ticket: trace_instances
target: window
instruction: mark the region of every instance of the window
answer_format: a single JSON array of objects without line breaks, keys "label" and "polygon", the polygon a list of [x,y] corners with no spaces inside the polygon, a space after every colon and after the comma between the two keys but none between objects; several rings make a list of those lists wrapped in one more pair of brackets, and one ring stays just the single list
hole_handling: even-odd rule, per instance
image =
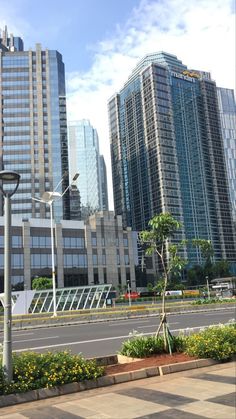
[{"label": "window", "polygon": [[83,248],[85,247],[84,238],[82,237],[63,237],[63,242],[64,248]]},{"label": "window", "polygon": [[92,233],[91,242],[92,240],[92,246],[96,247],[97,245],[97,240],[96,233]]},{"label": "window", "polygon": [[118,252],[117,255],[117,265],[120,265],[120,256]]},{"label": "window", "polygon": [[126,255],[125,253],[124,257],[125,261],[125,265],[129,265],[129,255]]},{"label": "window", "polygon": [[23,258],[23,254],[12,254],[11,259],[12,257],[12,264],[11,262],[12,268],[23,268],[24,266]]},{"label": "window", "polygon": [[12,247],[15,248],[21,248],[22,246],[22,236],[12,236]]},{"label": "window", "polygon": [[[31,254],[31,266],[34,268],[48,268],[52,266],[52,259],[51,254]],[[54,255],[55,259],[55,266],[56,264],[56,255]]]},{"label": "window", "polygon": [[97,266],[98,264],[98,258],[97,254],[93,254],[92,256],[93,260],[93,265]]},{"label": "window", "polygon": [[32,236],[31,239],[31,248],[50,248],[51,246],[51,237],[47,236]]},{"label": "window", "polygon": [[123,245],[124,247],[128,247],[128,240],[127,236],[124,235],[123,238]]},{"label": "window", "polygon": [[105,265],[106,265],[106,254],[103,254],[102,257],[102,264]]},{"label": "window", "polygon": [[65,268],[76,267],[87,267],[87,255],[83,254],[64,254],[64,266]]}]

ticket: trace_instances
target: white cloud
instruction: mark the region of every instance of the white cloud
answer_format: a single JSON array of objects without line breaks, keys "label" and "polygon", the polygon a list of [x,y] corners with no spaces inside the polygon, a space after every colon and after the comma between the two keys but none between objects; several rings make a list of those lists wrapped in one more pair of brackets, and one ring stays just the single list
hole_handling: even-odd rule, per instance
[{"label": "white cloud", "polygon": [[[104,155],[107,164],[110,196],[110,204],[112,200],[112,191],[107,103],[109,98],[120,89],[139,60],[148,52],[165,51],[177,55],[188,67],[210,71],[219,86],[234,88],[235,54],[234,36],[235,32],[235,18],[232,0],[141,0],[137,7],[133,10],[124,26],[117,25],[111,38],[99,40],[92,50],[94,57],[92,67],[86,72],[67,74],[68,112],[69,119],[90,119],[93,126],[97,128],[100,140],[100,150]],[[19,14],[20,3],[12,4],[6,0],[0,0],[1,6],[0,29],[7,23],[9,28],[14,34],[21,35],[23,27],[25,39],[37,31]],[[20,0],[25,4],[28,0]],[[73,52],[79,55],[79,50]]]},{"label": "white cloud", "polygon": [[[190,68],[200,69],[211,72],[213,77],[219,86],[233,88],[234,84],[234,16],[231,0],[188,0],[166,0],[160,1],[142,0],[137,8],[133,10],[131,15],[124,27],[116,27],[113,39],[102,39],[94,48],[94,61],[90,69],[85,73],[79,73],[69,74],[67,86],[68,94],[68,114],[70,119],[77,119],[88,118],[98,131],[100,142],[100,151],[104,154],[108,169],[109,190],[111,196],[112,190],[110,160],[109,131],[108,123],[107,106],[108,99],[121,88],[139,59],[149,52],[164,51],[175,54]],[[112,203],[112,195],[109,202]]]}]

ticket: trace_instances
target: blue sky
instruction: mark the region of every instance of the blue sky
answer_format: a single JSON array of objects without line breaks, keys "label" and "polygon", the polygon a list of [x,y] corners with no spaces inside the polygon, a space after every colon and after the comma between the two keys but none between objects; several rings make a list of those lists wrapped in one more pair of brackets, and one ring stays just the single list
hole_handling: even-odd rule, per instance
[{"label": "blue sky", "polygon": [[[44,46],[50,49],[59,49],[63,56],[66,66],[67,71],[72,71],[81,70],[86,71],[92,63],[93,57],[93,47],[99,39],[108,38],[114,33],[114,29],[120,25],[124,25],[128,19],[134,7],[140,5],[138,0],[60,0],[42,0],[39,2],[35,0],[0,0],[1,9],[5,9],[6,16],[5,20],[11,30],[11,23],[13,22],[18,31],[24,38],[26,48],[34,46],[36,42],[40,42]],[[9,23],[6,21],[8,15],[9,17]]]},{"label": "blue sky", "polygon": [[188,67],[212,72],[212,77],[220,87],[234,88],[235,80],[235,21],[234,0],[66,0],[0,0],[0,28],[7,23],[9,31],[24,38],[25,48],[32,47],[38,42],[50,49],[56,49],[62,53],[66,68],[68,119],[89,119],[98,132],[101,151],[104,155],[108,171],[109,201],[112,209],[112,189],[109,144],[109,134],[107,108],[108,99],[120,89],[137,63],[147,52],[164,51],[177,55]]}]

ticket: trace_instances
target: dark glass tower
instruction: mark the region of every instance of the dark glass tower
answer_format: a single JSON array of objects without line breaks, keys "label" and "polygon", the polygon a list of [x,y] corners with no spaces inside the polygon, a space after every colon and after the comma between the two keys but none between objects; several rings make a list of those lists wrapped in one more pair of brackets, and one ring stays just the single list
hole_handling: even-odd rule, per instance
[{"label": "dark glass tower", "polygon": [[[166,53],[149,54],[140,62],[120,92],[110,99],[109,107],[112,164],[115,212],[123,215],[124,222],[137,231],[147,227],[147,222],[152,216],[161,212],[170,212],[183,223],[182,237],[211,239],[214,247],[216,260],[225,259],[234,262],[236,258],[232,219],[220,121],[216,86],[208,73],[188,69],[177,57]],[[193,249],[188,251],[188,259],[195,264],[201,262],[199,253]]]},{"label": "dark glass tower", "polygon": [[218,97],[220,112],[220,117],[223,137],[227,171],[229,181],[231,201],[232,206],[233,210],[233,219],[236,224],[236,106],[235,97],[233,89],[221,88],[217,88]]},{"label": "dark glass tower", "polygon": [[[52,191],[63,177],[63,181],[57,189],[61,194],[68,184],[68,154],[65,91],[65,72],[61,54],[52,50],[42,50],[41,45],[37,44],[35,50],[23,51],[23,41],[19,38],[11,37],[12,41],[5,41],[9,39],[6,34],[1,39],[0,56],[0,170],[15,170],[21,174],[21,181],[17,192],[12,199],[12,212],[23,217],[36,217],[49,218],[49,209],[47,205],[32,201],[32,197],[40,197],[46,191]],[[57,220],[70,218],[69,194],[66,194],[63,199],[54,204],[54,216]],[[1,203],[0,213],[3,214],[3,207]]]}]

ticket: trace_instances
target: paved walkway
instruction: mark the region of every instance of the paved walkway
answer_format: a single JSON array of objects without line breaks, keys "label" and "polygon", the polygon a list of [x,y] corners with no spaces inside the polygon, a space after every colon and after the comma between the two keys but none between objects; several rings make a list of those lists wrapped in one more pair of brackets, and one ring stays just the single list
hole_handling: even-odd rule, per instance
[{"label": "paved walkway", "polygon": [[234,362],[169,375],[161,377],[155,377],[83,392],[14,406],[0,409],[0,419],[77,419],[116,419],[129,419],[133,418],[140,419],[200,419],[205,418],[236,419],[235,386],[236,364]]}]

